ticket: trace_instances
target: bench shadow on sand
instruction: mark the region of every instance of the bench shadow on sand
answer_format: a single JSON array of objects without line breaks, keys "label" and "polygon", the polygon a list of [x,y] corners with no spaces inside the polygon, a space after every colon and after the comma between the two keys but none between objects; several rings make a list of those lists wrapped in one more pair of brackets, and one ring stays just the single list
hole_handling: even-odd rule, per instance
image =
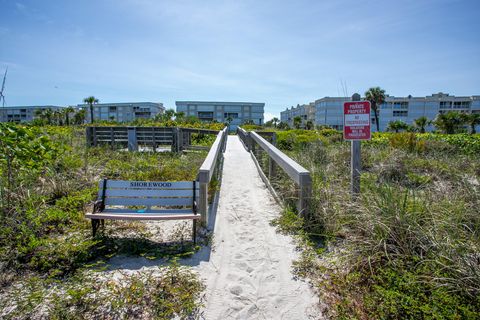
[{"label": "bench shadow on sand", "polygon": [[[123,270],[139,270],[145,267],[163,266],[168,264],[169,262],[167,258],[150,259],[140,256],[133,256],[119,255],[111,258],[107,261],[106,266],[108,271]],[[178,261],[181,265],[190,266],[198,266],[201,262],[209,262],[212,249],[212,244],[210,240],[207,244],[201,245],[201,248],[196,253],[191,256],[179,259]],[[213,202],[209,207],[209,216],[207,229],[212,235],[215,228],[220,191],[217,191],[214,197]],[[159,248],[166,248],[171,245],[175,245],[172,243],[164,242],[162,243],[158,243]],[[138,239],[125,238],[124,241],[138,241]],[[139,240],[148,243],[155,245],[155,244],[146,239]],[[205,239],[197,239],[201,243]]]}]

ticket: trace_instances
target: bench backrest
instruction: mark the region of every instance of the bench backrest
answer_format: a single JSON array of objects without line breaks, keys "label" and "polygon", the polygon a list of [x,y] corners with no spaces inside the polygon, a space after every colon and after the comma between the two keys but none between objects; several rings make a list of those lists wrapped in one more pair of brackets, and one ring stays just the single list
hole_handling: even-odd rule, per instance
[{"label": "bench backrest", "polygon": [[111,180],[100,180],[99,187],[98,199],[103,200],[105,206],[145,206],[152,207],[185,206],[192,207],[195,200],[198,199],[199,191],[199,183],[195,181],[167,182],[147,181],[133,181]]}]

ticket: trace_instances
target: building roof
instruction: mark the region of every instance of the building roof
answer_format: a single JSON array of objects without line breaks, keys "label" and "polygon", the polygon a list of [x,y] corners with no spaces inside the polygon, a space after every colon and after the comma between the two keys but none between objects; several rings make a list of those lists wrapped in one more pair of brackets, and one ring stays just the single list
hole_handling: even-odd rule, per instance
[{"label": "building roof", "polygon": [[36,106],[10,106],[0,107],[0,110],[5,109],[29,109],[46,108],[66,108],[66,106],[62,106],[46,105],[38,105]]},{"label": "building roof", "polygon": [[265,103],[261,102],[235,102],[215,101],[176,101],[175,103],[176,105],[181,104],[207,104],[212,105],[210,104],[217,105],[226,105],[224,104],[233,105],[265,105]]},{"label": "building roof", "polygon": [[[94,106],[107,106],[111,105],[118,106],[122,106],[137,105],[142,104],[157,105],[161,107],[163,107],[163,103],[157,102],[114,102],[110,103],[95,103]],[[84,104],[80,104],[76,105],[79,107],[88,106],[90,105],[85,103]]]}]

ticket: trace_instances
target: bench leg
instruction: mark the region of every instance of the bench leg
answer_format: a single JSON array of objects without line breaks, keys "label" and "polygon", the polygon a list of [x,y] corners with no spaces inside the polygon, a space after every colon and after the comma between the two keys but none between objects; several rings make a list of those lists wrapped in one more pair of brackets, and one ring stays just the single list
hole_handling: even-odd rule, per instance
[{"label": "bench leg", "polygon": [[193,228],[192,232],[193,240],[194,245],[196,245],[196,236],[197,232],[196,228],[197,230],[196,225],[196,219],[193,219]]},{"label": "bench leg", "polygon": [[93,219],[91,220],[92,226],[92,236],[95,237],[96,235],[97,230],[99,225],[99,221],[97,219]]},{"label": "bench leg", "polygon": [[100,225],[103,231],[105,230],[105,220],[103,219],[100,220]]}]

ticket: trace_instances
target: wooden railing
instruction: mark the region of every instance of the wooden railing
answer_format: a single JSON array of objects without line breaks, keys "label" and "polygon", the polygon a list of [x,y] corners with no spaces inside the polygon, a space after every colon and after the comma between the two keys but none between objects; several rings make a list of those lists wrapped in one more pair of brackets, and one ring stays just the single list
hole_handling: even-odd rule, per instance
[{"label": "wooden railing", "polygon": [[204,225],[208,225],[208,186],[215,172],[219,173],[223,162],[223,157],[222,155],[225,150],[226,142],[228,134],[227,128],[225,128],[218,133],[215,141],[211,147],[209,152],[199,170],[197,181],[198,179],[200,186],[199,203],[198,207],[200,213],[202,217],[201,220]]},{"label": "wooden railing", "polygon": [[205,149],[205,147],[191,146],[191,136],[193,133],[202,134],[218,134],[220,131],[188,128],[164,127],[151,127],[101,126],[90,126],[86,128],[86,138],[87,146],[109,145],[113,148],[118,147],[128,148],[129,151],[138,151],[140,146],[150,147],[154,152],[160,146],[170,145],[172,152],[179,152],[185,149]]},{"label": "wooden railing", "polygon": [[[269,181],[275,174],[276,166],[280,167],[298,186],[298,195],[297,208],[298,212],[304,216],[308,213],[308,204],[311,197],[311,188],[312,182],[310,172],[304,168],[273,145],[267,141],[257,132],[248,132],[241,128],[237,128],[237,133],[245,147],[251,154],[258,169],[262,177],[272,191],[275,192]],[[261,149],[268,155],[268,179],[265,174],[264,174],[256,156],[257,147]]]}]

